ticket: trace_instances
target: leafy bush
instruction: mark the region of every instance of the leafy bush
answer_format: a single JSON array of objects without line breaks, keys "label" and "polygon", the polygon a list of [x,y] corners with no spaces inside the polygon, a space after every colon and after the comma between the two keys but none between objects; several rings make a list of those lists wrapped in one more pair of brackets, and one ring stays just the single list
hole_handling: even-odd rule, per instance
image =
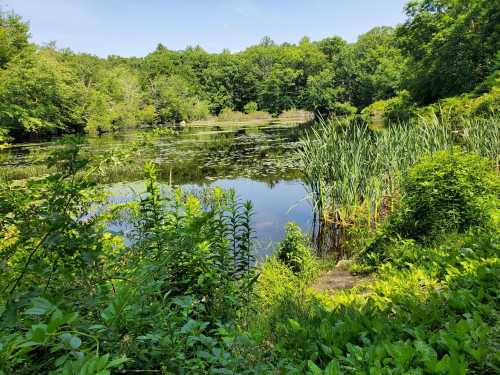
[{"label": "leafy bush", "polygon": [[383,121],[384,114],[387,102],[386,100],[380,100],[374,102],[362,110],[361,113],[365,119],[371,123],[374,122],[378,122]]},{"label": "leafy bush", "polygon": [[412,100],[408,91],[400,91],[396,97],[385,100],[381,100],[374,102],[362,110],[362,116],[371,122],[377,122],[382,121],[386,123],[396,123],[408,121],[415,117],[417,110],[416,104]]},{"label": "leafy bush", "polygon": [[480,116],[486,116],[497,115],[500,111],[500,86],[493,88],[490,92],[486,93],[474,100],[473,109],[473,115]]},{"label": "leafy bush", "polygon": [[329,109],[329,113],[336,116],[346,116],[353,115],[357,113],[357,108],[351,104],[347,102],[336,102],[332,104],[332,105]]},{"label": "leafy bush", "polygon": [[208,118],[210,116],[209,103],[205,101],[195,101],[191,114],[190,114],[188,119],[191,121],[203,120]]},{"label": "leafy bush", "polygon": [[139,123],[142,124],[152,125],[156,123],[157,119],[157,114],[154,106],[150,104],[148,105],[147,105],[143,108],[142,109],[139,114]]},{"label": "leafy bush", "polygon": [[[79,330],[86,325],[77,312],[69,312],[41,297],[36,297],[31,300],[30,307],[23,311],[24,318],[21,324],[26,333],[15,332],[0,338],[0,374],[13,373],[45,373],[50,370],[55,374],[79,374],[84,375],[109,374],[111,369],[121,367],[128,359],[124,356],[119,357],[100,353],[99,348],[100,340],[95,328],[85,329],[86,333]],[[30,364],[27,359],[32,357],[34,362]],[[45,356],[47,352],[51,354]]]},{"label": "leafy bush", "polygon": [[279,260],[280,260],[295,273],[300,273],[306,271],[312,262],[312,251],[309,246],[306,245],[306,241],[300,229],[297,224],[291,222],[286,225],[286,231],[285,238],[278,244],[276,251]]},{"label": "leafy bush", "polygon": [[244,107],[243,109],[244,113],[248,114],[253,113],[258,111],[258,104],[255,102],[248,102]]},{"label": "leafy bush", "polygon": [[453,122],[455,128],[459,128],[466,122],[471,119],[487,118],[491,116],[495,116],[500,110],[500,89],[496,86],[478,95],[476,92],[443,99],[434,104],[419,108],[415,113],[422,118],[431,119],[436,117]]},{"label": "leafy bush", "polygon": [[395,122],[402,122],[410,120],[414,116],[416,108],[415,104],[412,100],[410,95],[408,91],[402,91],[395,97],[387,100],[384,107],[384,118],[388,123]]},{"label": "leafy bush", "polygon": [[361,289],[355,289],[328,296],[319,296],[328,306],[318,302],[315,296],[289,293],[287,299],[276,302],[280,321],[274,325],[271,338],[278,358],[293,358],[295,368],[315,374],[402,373],[464,373],[479,374],[495,372],[499,362],[491,348],[498,344],[497,332],[498,316],[497,300],[500,265],[497,255],[498,249],[498,236],[493,233],[475,234],[430,248],[406,246],[393,248],[393,258],[379,268],[379,276]]},{"label": "leafy bush", "polygon": [[400,214],[394,221],[393,229],[402,236],[420,241],[432,240],[444,233],[451,232],[464,232],[472,226],[488,226],[491,222],[491,210],[495,208],[498,202],[498,176],[492,171],[490,161],[473,154],[462,153],[456,148],[449,151],[442,151],[424,159],[409,170],[402,183],[403,195]]},{"label": "leafy bush", "polygon": [[[103,375],[117,368],[178,372],[205,373],[223,367],[239,372],[244,368],[253,367],[238,349],[248,346],[248,341],[238,336],[231,324],[250,298],[255,277],[252,251],[251,204],[238,201],[234,193],[215,189],[203,201],[179,190],[162,192],[152,163],[146,166],[146,191],[139,199],[121,206],[110,205],[95,184],[98,171],[105,159],[91,160],[86,157],[77,138],[70,138],[49,157],[49,176],[20,183],[6,181],[0,187],[0,259],[2,268],[0,298],[0,373],[47,373]],[[126,220],[135,230],[127,239],[106,229],[110,220]]]}]

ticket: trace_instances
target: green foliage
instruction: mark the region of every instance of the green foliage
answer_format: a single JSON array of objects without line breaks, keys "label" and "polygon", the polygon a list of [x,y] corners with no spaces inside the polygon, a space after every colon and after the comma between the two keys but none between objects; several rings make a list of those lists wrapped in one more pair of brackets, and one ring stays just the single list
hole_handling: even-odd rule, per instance
[{"label": "green foliage", "polygon": [[402,122],[406,122],[414,118],[417,112],[417,107],[413,102],[408,91],[400,91],[398,95],[389,99],[377,101],[365,108],[362,112],[369,121],[376,121],[381,120],[387,124]]},{"label": "green foliage", "polygon": [[482,118],[486,118],[497,115],[500,110],[500,93],[498,85],[493,87],[490,91],[484,92],[479,96],[475,93],[469,93],[458,96],[445,98],[427,106],[422,107],[418,107],[411,97],[408,91],[402,91],[395,97],[385,100],[378,101],[373,103],[364,109],[362,113],[367,120],[373,122],[381,122],[387,124],[403,121],[414,121],[422,118],[429,122],[438,117],[445,121],[449,121],[454,122],[457,129],[463,127],[468,121]]},{"label": "green foliage", "polygon": [[458,125],[469,119],[496,116],[500,110],[500,86],[496,86],[489,91],[477,96],[474,94],[466,94],[459,96],[447,98],[440,100],[436,103],[419,109],[416,112],[421,116],[435,116],[444,117],[456,122]]},{"label": "green foliage", "polygon": [[330,110],[333,115],[342,117],[346,117],[357,114],[357,108],[352,105],[349,103],[336,102],[331,106]]},{"label": "green foliage", "polygon": [[312,260],[312,250],[307,246],[306,241],[299,227],[294,223],[287,223],[285,238],[278,244],[276,251],[278,259],[281,261],[295,273],[301,273],[308,269]]},{"label": "green foliage", "polygon": [[[0,374],[109,374],[113,372],[288,374],[496,373],[500,364],[494,349],[498,347],[498,181],[499,149],[498,90],[498,5],[495,1],[416,0],[406,5],[408,20],[395,31],[386,27],[374,28],[351,45],[337,37],[278,45],[266,36],[261,43],[238,53],[209,54],[199,47],[174,52],[161,45],[145,58],[99,57],[28,45],[28,26],[15,14],[0,12],[0,142],[34,136],[86,131],[107,132],[141,124],[154,125],[204,119],[214,113],[221,120],[236,121],[269,117],[297,107],[325,116],[351,116],[361,109],[369,117],[384,117],[392,126],[373,132],[362,120],[330,121],[314,128],[303,141],[300,157],[315,212],[313,235],[320,249],[339,249],[336,259],[360,252],[351,271],[378,271],[367,285],[329,295],[308,289],[319,268],[303,235],[295,224],[289,224],[275,255],[265,260],[257,272],[253,255],[252,203],[240,201],[232,191],[210,190],[200,197],[158,183],[156,165],[145,164],[145,191],[128,203],[112,205],[97,184],[103,169],[116,163],[118,157],[107,153],[90,158],[78,138],[68,138],[48,157],[44,177],[0,183]],[[133,228],[129,234],[111,232],[114,222]],[[377,236],[377,224],[390,214],[388,223]],[[418,109],[416,104],[428,104],[442,98],[437,104]],[[452,145],[488,158],[462,153]],[[172,132],[159,127],[154,137]]]},{"label": "green foliage", "polygon": [[298,82],[301,78],[302,72],[288,67],[284,67],[279,65],[275,65],[262,85],[262,89],[259,96],[259,102],[262,103],[261,107],[268,109],[270,113],[277,115],[286,110],[293,108],[296,102],[295,99],[298,95]]},{"label": "green foliage", "polygon": [[[9,296],[4,302],[9,302],[19,288],[26,292],[32,290],[47,290],[55,284],[67,282],[66,277],[72,278],[81,272],[84,265],[96,264],[103,246],[94,240],[102,237],[102,230],[99,221],[79,219],[90,212],[90,202],[99,202],[99,195],[94,182],[82,173],[84,169],[90,168],[88,159],[81,155],[79,138],[68,138],[63,146],[47,159],[47,167],[53,170],[52,174],[44,178],[30,180],[21,184],[7,183],[1,188],[0,227],[4,240],[0,246],[0,254],[8,269],[2,276],[2,297]],[[55,272],[61,266],[67,273]]]},{"label": "green foliage", "polygon": [[457,148],[450,151],[442,151],[424,159],[409,170],[402,183],[403,196],[400,209],[402,214],[395,220],[395,231],[405,237],[422,241],[435,239],[444,234],[456,231],[462,233],[475,226],[486,227],[491,224],[491,210],[498,206],[498,176],[492,171],[491,164],[488,160],[472,154],[461,153]]},{"label": "green foliage", "polygon": [[121,129],[136,125],[143,119],[151,123],[154,119],[151,108],[142,109],[143,105],[142,94],[138,77],[135,73],[125,67],[115,67],[100,74],[100,79],[95,88],[88,89],[88,105],[86,113],[87,125],[87,130],[92,131],[96,131],[100,133],[108,131]]},{"label": "green foliage", "polygon": [[335,87],[333,72],[325,69],[315,76],[309,76],[303,101],[304,99],[305,108],[322,116],[336,115],[341,116],[356,113],[356,108],[347,103],[343,103],[340,101],[344,99],[345,90],[341,87]]},{"label": "green foliage", "polygon": [[23,22],[21,18],[13,13],[5,12],[0,9],[0,69],[4,68],[7,64],[9,62],[22,52],[28,45],[29,27],[27,23]]},{"label": "green foliage", "polygon": [[[128,359],[124,357],[111,356],[107,354],[101,355],[99,351],[99,343],[98,335],[90,329],[88,333],[78,331],[83,323],[77,312],[67,312],[43,298],[37,296],[31,300],[31,307],[23,312],[24,318],[22,322],[25,334],[14,333],[0,338],[0,373],[28,373],[33,372],[57,374],[83,374],[87,375],[110,374],[111,369],[120,368]],[[29,360],[34,361],[30,366]]]},{"label": "green foliage", "polygon": [[[247,347],[249,342],[236,334],[231,324],[239,315],[242,306],[249,300],[255,277],[252,247],[253,233],[250,223],[253,209],[250,203],[241,203],[233,193],[216,189],[204,198],[204,203],[194,196],[168,190],[163,192],[156,179],[155,167],[151,164],[146,165],[146,191],[138,201],[119,206],[108,205],[95,185],[97,171],[106,160],[89,160],[82,151],[78,139],[70,138],[48,158],[48,170],[53,171],[47,177],[15,183],[5,182],[0,188],[0,231],[2,239],[0,254],[2,267],[0,301],[0,371],[7,373],[109,374],[112,368],[143,369],[172,372],[203,372],[223,368],[238,369],[251,367],[245,355],[237,353],[238,348]],[[126,238],[108,231],[105,223],[126,218],[135,227],[134,236]]]},{"label": "green foliage", "polygon": [[397,41],[406,55],[410,57],[404,85],[419,103],[428,104],[445,97],[453,96],[470,91],[490,74],[490,70],[495,64],[500,38],[498,27],[500,10],[497,2],[486,0],[460,1],[442,0],[418,0],[409,2],[406,7],[407,21],[397,29]]},{"label": "green foliage", "polygon": [[[497,176],[491,173],[491,162],[470,154],[462,154],[456,150],[436,153],[410,168],[405,186],[410,197],[404,196],[401,205],[402,212],[410,212],[405,208],[407,198],[428,217],[437,218],[452,233],[457,227],[440,220],[444,215],[452,221],[458,216],[448,214],[458,210],[474,222],[465,234],[440,233],[432,245],[419,243],[412,239],[401,238],[407,234],[398,227],[390,226],[368,246],[351,268],[360,271],[378,271],[369,281],[348,291],[336,291],[333,295],[319,294],[307,290],[303,279],[276,259],[269,259],[263,266],[258,288],[261,304],[261,314],[250,327],[251,332],[271,347],[276,362],[283,358],[292,359],[287,367],[291,373],[336,374],[381,373],[467,373],[478,374],[496,372],[499,365],[497,355],[489,348],[498,346],[498,289],[500,265],[498,258],[499,242],[497,227],[475,219],[491,215],[492,211],[482,204],[473,208],[474,218],[466,214],[475,199],[490,199],[489,203],[498,209]],[[416,202],[415,196],[436,198],[430,204],[426,199]],[[399,221],[399,211],[391,215]],[[454,197],[447,192],[456,192]]]},{"label": "green foliage", "polygon": [[416,106],[412,101],[408,92],[406,91],[401,91],[396,97],[389,99],[385,102],[384,109],[384,117],[387,122],[391,123],[408,121],[415,116],[415,112]]},{"label": "green foliage", "polygon": [[217,121],[222,122],[245,122],[263,120],[271,121],[272,117],[268,112],[258,111],[251,111],[247,113],[239,112],[240,111],[235,111],[229,108],[224,108],[219,114],[216,119]]},{"label": "green foliage", "polygon": [[302,146],[299,152],[301,162],[304,168],[304,180],[310,190],[310,198],[315,211],[318,228],[315,234],[321,251],[335,251],[341,259],[343,255],[342,243],[347,240],[350,227],[359,225],[374,228],[379,220],[396,208],[400,192],[401,177],[405,174],[409,167],[425,156],[441,150],[448,150],[455,144],[461,145],[467,151],[474,152],[491,159],[492,164],[498,165],[499,155],[498,119],[496,117],[464,123],[464,129],[457,131],[453,121],[434,117],[430,120],[424,119],[414,123],[395,123],[383,130],[371,130],[364,122],[351,120],[344,122],[329,121],[313,129],[302,141]]},{"label": "green foliage", "polygon": [[49,50],[43,50],[36,52],[29,50],[18,56],[7,65],[6,69],[0,71],[0,121],[13,137],[19,137],[28,134],[40,134],[55,133],[64,129],[77,131],[83,128],[83,109],[82,88],[66,67],[58,61],[57,56]]},{"label": "green foliage", "polygon": [[256,102],[252,101],[245,104],[245,106],[243,108],[244,113],[248,114],[253,113],[258,111],[258,105]]},{"label": "green foliage", "polygon": [[376,27],[359,37],[357,42],[353,46],[353,53],[354,66],[349,68],[358,74],[355,80],[355,98],[351,99],[354,104],[361,107],[364,107],[378,100],[388,99],[394,96],[401,87],[402,75],[406,62],[406,58],[396,45],[397,41],[394,29],[389,27]]},{"label": "green foliage", "polygon": [[[280,310],[283,323],[278,326],[276,347],[281,357],[293,356],[315,370],[337,368],[340,373],[377,372],[382,374],[415,372],[442,373],[458,372],[479,373],[495,372],[498,362],[489,347],[495,344],[495,325],[498,319],[498,310],[494,305],[499,293],[491,286],[498,282],[498,261],[495,256],[498,246],[497,242],[480,239],[454,248],[452,254],[437,249],[429,249],[430,260],[411,259],[409,268],[398,270],[388,263],[377,281],[364,293],[369,295],[360,303],[360,295],[355,292],[347,293],[350,300],[338,303],[335,309],[329,310],[317,305],[313,300],[305,303],[294,299],[296,309]],[[295,312],[300,307],[303,312],[298,317]]]},{"label": "green foliage", "polygon": [[378,261],[379,275],[361,288],[320,297],[322,303],[314,295],[300,293],[298,284],[289,291],[266,308],[266,322],[275,322],[267,327],[262,323],[254,329],[265,329],[259,334],[272,342],[275,358],[291,358],[294,367],[299,373],[307,368],[312,373],[356,374],[360,372],[391,373],[470,373],[477,374],[495,372],[499,362],[491,348],[497,345],[498,299],[498,235],[478,232],[466,237],[451,239],[431,248],[423,248],[413,244],[395,244],[388,247],[386,257]]},{"label": "green foliage", "polygon": [[171,76],[167,78],[160,76],[153,81],[150,88],[152,100],[155,108],[158,113],[160,123],[178,122],[185,121],[199,120],[208,117],[208,108],[207,104],[198,100],[193,94],[193,88],[188,81],[180,76]]}]

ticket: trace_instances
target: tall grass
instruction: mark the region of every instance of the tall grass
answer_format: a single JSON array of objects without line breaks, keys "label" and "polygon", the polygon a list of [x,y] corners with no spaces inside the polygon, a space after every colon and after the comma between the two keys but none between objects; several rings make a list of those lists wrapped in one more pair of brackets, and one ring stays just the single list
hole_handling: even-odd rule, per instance
[{"label": "tall grass", "polygon": [[313,240],[321,253],[332,248],[340,258],[345,255],[342,243],[350,226],[363,223],[369,228],[374,228],[379,218],[392,209],[399,193],[400,179],[407,169],[425,155],[459,145],[468,151],[476,152],[492,159],[498,171],[499,152],[500,148],[499,137],[500,120],[496,118],[469,120],[458,125],[446,120],[434,117],[406,123],[394,123],[382,130],[374,131],[362,120],[336,120],[322,121],[302,139],[299,155],[304,171],[304,179],[315,213]]}]

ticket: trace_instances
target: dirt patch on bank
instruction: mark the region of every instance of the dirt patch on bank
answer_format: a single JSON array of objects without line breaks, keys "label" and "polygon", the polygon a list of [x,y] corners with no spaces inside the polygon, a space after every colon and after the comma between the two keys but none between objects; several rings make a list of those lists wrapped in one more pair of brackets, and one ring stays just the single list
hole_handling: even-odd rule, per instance
[{"label": "dirt patch on bank", "polygon": [[352,275],[349,271],[340,269],[333,269],[321,276],[316,280],[312,286],[313,289],[319,292],[333,292],[337,290],[349,289],[369,279],[369,277]]}]

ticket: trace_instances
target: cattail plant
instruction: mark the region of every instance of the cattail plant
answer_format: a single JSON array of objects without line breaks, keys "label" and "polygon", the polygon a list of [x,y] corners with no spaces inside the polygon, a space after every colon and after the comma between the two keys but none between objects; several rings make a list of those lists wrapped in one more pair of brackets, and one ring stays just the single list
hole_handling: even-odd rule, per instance
[{"label": "cattail plant", "polygon": [[498,172],[499,128],[499,119],[476,120],[461,124],[462,129],[449,119],[434,116],[429,118],[422,118],[406,123],[393,123],[381,131],[372,131],[367,124],[358,120],[346,121],[331,120],[321,122],[302,139],[298,153],[304,172],[304,180],[314,211],[313,240],[320,254],[333,249],[339,258],[344,256],[342,243],[350,226],[364,222],[367,227],[373,229],[381,218],[393,209],[398,197],[401,178],[410,166],[424,156],[440,150],[451,150],[455,144],[462,144],[464,148],[490,158],[494,161]]}]

